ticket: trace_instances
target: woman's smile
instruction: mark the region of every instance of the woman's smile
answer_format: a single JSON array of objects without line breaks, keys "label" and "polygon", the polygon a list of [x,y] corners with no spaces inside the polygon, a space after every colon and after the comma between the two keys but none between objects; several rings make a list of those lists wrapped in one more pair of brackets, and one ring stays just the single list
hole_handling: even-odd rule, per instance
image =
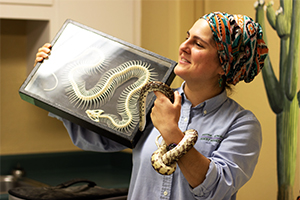
[{"label": "woman's smile", "polygon": [[187,59],[185,57],[181,56],[179,62],[181,64],[191,64],[191,62]]}]

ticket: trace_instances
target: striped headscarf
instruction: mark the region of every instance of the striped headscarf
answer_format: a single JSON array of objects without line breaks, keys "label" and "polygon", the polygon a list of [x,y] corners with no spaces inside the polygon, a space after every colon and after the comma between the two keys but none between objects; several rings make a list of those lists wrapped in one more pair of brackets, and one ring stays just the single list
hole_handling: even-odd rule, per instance
[{"label": "striped headscarf", "polygon": [[203,16],[202,18],[208,21],[213,34],[214,41],[215,41],[220,61],[225,73],[227,83],[234,85],[243,79],[247,83],[252,81],[259,72],[263,68],[264,62],[268,52],[268,49],[263,39],[263,34],[261,26],[253,21],[250,17],[243,15],[232,15],[225,13],[215,12]]}]

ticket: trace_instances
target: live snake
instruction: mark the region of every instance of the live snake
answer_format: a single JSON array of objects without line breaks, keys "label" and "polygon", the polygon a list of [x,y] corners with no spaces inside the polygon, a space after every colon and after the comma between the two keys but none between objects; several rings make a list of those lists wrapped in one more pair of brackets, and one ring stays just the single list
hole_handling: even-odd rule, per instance
[{"label": "live snake", "polygon": [[[176,162],[192,148],[197,140],[198,136],[197,130],[191,129],[184,132],[185,136],[176,147],[168,151],[167,146],[163,139],[160,144],[158,140],[161,136],[159,134],[155,141],[158,148],[151,156],[151,162],[154,169],[159,173],[163,175],[169,175],[175,172],[177,166]],[[161,92],[170,99],[173,104],[174,98],[174,94],[171,88],[165,84],[157,81],[152,82],[148,83],[142,88],[139,99],[140,109],[140,123],[139,127],[140,131],[144,130],[146,122],[145,121],[145,101],[148,93],[153,91],[157,91]]]}]

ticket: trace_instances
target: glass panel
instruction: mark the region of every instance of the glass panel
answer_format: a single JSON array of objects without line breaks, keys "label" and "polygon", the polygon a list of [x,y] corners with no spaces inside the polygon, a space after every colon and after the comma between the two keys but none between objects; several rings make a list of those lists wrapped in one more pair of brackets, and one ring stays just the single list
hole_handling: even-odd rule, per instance
[{"label": "glass panel", "polygon": [[[160,56],[102,33],[81,25],[72,21],[68,21],[57,36],[53,43],[51,54],[48,59],[37,65],[25,85],[24,89],[26,93],[31,94],[35,97],[53,106],[79,118],[95,125],[100,124],[108,129],[130,136],[135,132],[139,121],[138,108],[138,99],[140,87],[147,82],[156,80],[166,82],[176,63]],[[150,94],[147,98],[148,105],[149,107],[154,95]],[[99,109],[103,110],[104,117],[99,118],[94,116],[100,113]]]}]

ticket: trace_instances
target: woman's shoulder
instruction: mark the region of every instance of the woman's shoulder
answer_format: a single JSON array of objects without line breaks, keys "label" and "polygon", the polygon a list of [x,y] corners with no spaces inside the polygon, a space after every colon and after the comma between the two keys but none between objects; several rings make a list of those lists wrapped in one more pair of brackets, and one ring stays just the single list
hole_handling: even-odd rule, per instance
[{"label": "woman's shoulder", "polygon": [[243,106],[233,99],[228,97],[226,101],[222,107],[224,108],[225,110],[227,106],[227,108],[231,113],[232,117],[234,117],[236,119],[240,119],[251,120],[255,121],[259,123],[258,119],[252,111],[248,109],[243,107]]}]

